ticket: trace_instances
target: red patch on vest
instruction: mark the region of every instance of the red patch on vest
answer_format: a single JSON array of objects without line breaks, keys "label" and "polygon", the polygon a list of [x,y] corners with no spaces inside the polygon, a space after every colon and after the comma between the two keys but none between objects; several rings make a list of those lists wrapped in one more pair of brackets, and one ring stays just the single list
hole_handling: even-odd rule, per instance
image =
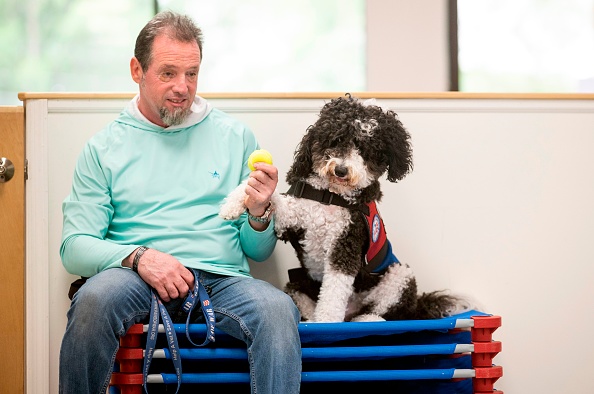
[{"label": "red patch on vest", "polygon": [[367,262],[371,262],[377,255],[379,253],[386,242],[387,238],[383,221],[380,215],[375,202],[375,201],[368,204],[369,210],[369,215],[365,215],[368,222],[369,238],[369,246],[366,255]]}]

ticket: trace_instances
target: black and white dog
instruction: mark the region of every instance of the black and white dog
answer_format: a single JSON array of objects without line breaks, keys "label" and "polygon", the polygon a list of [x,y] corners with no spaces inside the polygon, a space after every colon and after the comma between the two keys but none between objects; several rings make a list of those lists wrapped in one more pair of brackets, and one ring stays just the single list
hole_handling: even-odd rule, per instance
[{"label": "black and white dog", "polygon": [[[415,276],[409,265],[398,261],[386,236],[383,222],[376,205],[382,198],[379,178],[385,174],[389,182],[396,182],[404,178],[412,169],[412,150],[409,134],[393,111],[385,111],[370,100],[364,102],[347,95],[333,100],[323,106],[317,121],[310,126],[296,150],[293,163],[286,176],[290,189],[284,194],[275,193],[271,201],[275,214],[274,224],[277,236],[294,247],[301,266],[288,272],[290,280],[285,289],[297,305],[304,321],[366,321],[439,318],[470,308],[465,300],[442,291],[418,294]],[[229,195],[221,208],[220,215],[226,219],[234,219],[244,212],[245,186],[241,185]]]}]

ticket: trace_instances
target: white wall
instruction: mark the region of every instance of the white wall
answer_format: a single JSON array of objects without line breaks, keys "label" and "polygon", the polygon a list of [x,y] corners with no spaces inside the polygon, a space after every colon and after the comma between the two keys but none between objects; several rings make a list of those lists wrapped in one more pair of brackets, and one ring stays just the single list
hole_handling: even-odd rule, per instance
[{"label": "white wall", "polygon": [[449,90],[449,54],[448,31],[448,0],[366,0],[367,43],[367,91],[388,92],[436,92]]},{"label": "white wall", "polygon": [[[415,170],[398,185],[383,181],[384,199],[379,205],[397,256],[415,269],[421,291],[448,288],[471,296],[483,304],[483,311],[502,316],[503,326],[495,332],[494,339],[502,341],[504,351],[493,360],[505,370],[495,387],[509,393],[580,393],[588,391],[594,363],[588,338],[594,322],[594,267],[594,185],[591,173],[594,168],[594,98],[581,100],[555,99],[515,99],[385,98],[377,102],[395,110],[413,137]],[[43,99],[26,101],[27,157],[29,161],[29,180],[27,186],[27,365],[29,393],[57,392],[58,349],[65,324],[68,285],[74,278],[64,272],[58,257],[61,226],[61,202],[68,192],[75,160],[85,140],[118,114],[128,99]],[[295,147],[308,125],[314,122],[324,99],[211,99],[216,106],[245,121],[255,131],[263,147],[271,151],[282,175],[287,171]],[[268,262],[253,265],[253,274],[281,287],[287,279],[287,269],[299,265],[291,248],[281,243]],[[279,188],[285,189],[284,178]]]}]

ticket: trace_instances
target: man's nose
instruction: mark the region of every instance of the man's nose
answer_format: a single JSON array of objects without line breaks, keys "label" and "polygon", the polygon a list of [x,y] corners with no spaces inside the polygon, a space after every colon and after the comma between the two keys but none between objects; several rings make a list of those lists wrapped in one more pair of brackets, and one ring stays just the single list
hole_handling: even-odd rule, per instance
[{"label": "man's nose", "polygon": [[174,80],[173,90],[176,92],[181,93],[187,93],[188,89],[188,81],[186,76],[182,74],[183,75],[178,75]]}]

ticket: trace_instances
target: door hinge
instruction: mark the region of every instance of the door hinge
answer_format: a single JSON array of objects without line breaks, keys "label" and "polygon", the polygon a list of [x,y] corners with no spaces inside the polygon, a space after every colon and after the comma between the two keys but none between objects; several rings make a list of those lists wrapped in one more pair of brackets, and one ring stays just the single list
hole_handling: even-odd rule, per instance
[{"label": "door hinge", "polygon": [[27,181],[28,179],[28,161],[29,160],[25,159],[24,172],[24,180]]}]

